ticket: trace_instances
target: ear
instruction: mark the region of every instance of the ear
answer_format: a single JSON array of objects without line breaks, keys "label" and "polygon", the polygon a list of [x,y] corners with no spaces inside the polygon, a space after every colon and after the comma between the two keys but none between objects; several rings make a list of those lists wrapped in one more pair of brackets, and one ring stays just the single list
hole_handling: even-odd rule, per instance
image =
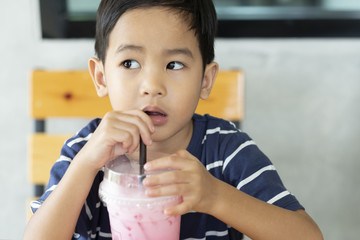
[{"label": "ear", "polygon": [[207,64],[205,69],[203,78],[202,83],[200,98],[204,100],[208,98],[209,96],[214,83],[217,76],[218,70],[218,65],[216,62],[212,62],[208,64]]},{"label": "ear", "polygon": [[108,95],[108,91],[105,79],[104,68],[102,61],[96,58],[90,58],[88,64],[89,72],[91,76],[95,86],[97,93],[99,97],[104,97]]}]

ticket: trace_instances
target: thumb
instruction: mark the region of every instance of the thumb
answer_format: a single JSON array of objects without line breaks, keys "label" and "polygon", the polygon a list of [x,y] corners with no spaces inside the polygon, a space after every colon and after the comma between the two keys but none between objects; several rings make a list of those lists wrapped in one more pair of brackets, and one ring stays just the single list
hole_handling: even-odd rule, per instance
[{"label": "thumb", "polygon": [[114,145],[114,157],[117,157],[126,153],[127,151],[127,150],[123,148],[121,143],[118,143]]}]

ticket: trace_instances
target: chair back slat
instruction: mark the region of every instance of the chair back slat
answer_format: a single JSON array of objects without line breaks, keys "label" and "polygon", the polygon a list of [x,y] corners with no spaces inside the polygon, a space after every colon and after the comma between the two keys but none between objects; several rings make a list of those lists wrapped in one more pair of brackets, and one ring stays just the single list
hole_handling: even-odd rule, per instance
[{"label": "chair back slat", "polygon": [[111,106],[108,97],[102,98],[98,97],[88,71],[44,71],[36,70],[32,72],[31,81],[31,102],[30,113],[33,118],[38,119],[43,119],[51,117],[82,117],[86,118],[97,117],[102,117],[107,112],[111,110]]},{"label": "chair back slat", "polygon": [[[95,88],[88,71],[46,71],[36,70],[32,72],[31,83],[31,116],[36,119],[45,119],[51,117],[102,117],[106,112],[111,111],[111,105],[108,97],[103,98],[99,98],[96,93]],[[244,114],[244,77],[242,71],[220,71],[208,100],[200,100],[196,112],[200,114],[208,113],[212,115],[233,121],[242,121]]]},{"label": "chair back slat", "polygon": [[200,114],[208,113],[211,115],[232,121],[239,122],[243,120],[244,114],[244,77],[241,71],[233,70],[235,71],[220,71],[215,82],[211,92],[209,98],[205,100],[200,100],[196,112]]},{"label": "chair back slat", "polygon": [[49,179],[50,175],[50,170],[52,166],[59,157],[61,148],[64,143],[72,135],[51,135],[44,133],[38,133],[32,134],[29,138],[29,149],[28,153],[29,165],[29,179],[32,184],[41,185],[46,185]]}]

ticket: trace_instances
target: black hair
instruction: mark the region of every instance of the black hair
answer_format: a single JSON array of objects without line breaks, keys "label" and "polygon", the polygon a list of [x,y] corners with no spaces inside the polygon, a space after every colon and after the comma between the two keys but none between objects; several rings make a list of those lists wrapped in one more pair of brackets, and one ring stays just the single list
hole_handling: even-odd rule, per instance
[{"label": "black hair", "polygon": [[212,0],[102,0],[98,8],[96,24],[95,51],[100,60],[105,63],[106,53],[109,41],[110,34],[120,17],[127,11],[138,8],[159,6],[164,7],[178,11],[189,24],[189,29],[194,30],[196,36],[198,41],[203,63],[203,67],[214,60],[214,40],[217,28],[217,21],[216,12]]}]

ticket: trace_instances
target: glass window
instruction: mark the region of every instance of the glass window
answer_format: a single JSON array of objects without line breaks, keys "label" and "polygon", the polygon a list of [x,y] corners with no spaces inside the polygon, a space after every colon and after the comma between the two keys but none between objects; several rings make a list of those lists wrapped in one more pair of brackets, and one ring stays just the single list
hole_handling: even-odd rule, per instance
[{"label": "glass window", "polygon": [[[219,24],[218,37],[360,37],[360,0],[213,0],[218,14]],[[43,38],[93,38],[95,34],[95,27],[96,11],[101,0],[40,0],[40,7],[42,34]]]}]

